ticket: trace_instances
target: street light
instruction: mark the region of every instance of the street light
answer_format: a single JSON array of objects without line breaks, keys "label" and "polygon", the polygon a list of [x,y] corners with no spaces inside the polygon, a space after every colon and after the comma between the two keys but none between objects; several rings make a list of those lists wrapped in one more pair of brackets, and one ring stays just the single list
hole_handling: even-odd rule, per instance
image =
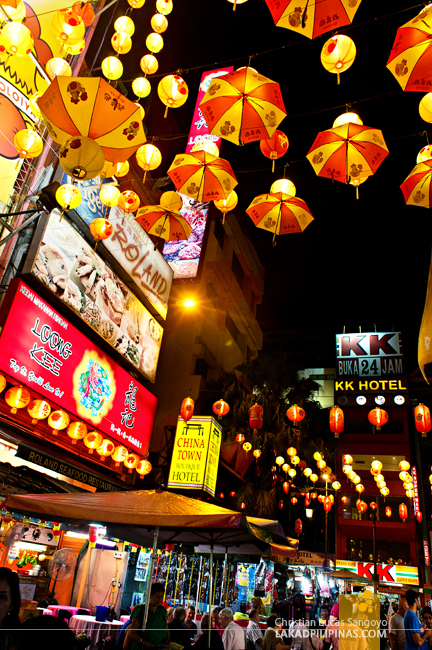
[{"label": "street light", "polygon": [[189,298],[185,300],[182,303],[184,307],[189,308],[193,308],[196,304],[195,300],[191,299],[193,298]]}]

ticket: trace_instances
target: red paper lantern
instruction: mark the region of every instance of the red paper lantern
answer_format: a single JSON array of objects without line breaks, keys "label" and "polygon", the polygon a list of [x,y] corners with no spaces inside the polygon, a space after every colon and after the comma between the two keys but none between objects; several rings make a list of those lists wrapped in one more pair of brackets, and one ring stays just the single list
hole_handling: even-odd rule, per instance
[{"label": "red paper lantern", "polygon": [[294,528],[296,535],[300,535],[302,532],[302,522],[300,519],[296,519]]},{"label": "red paper lantern", "polygon": [[230,497],[235,497],[236,493],[233,491],[230,492]]},{"label": "red paper lantern", "polygon": [[253,456],[258,459],[261,456],[262,452],[260,449],[255,449],[253,452]]},{"label": "red paper lantern", "polygon": [[378,508],[378,504],[375,502],[371,502],[369,505],[372,510],[376,510]]},{"label": "red paper lantern", "polygon": [[422,403],[421,403],[415,407],[414,412],[415,424],[416,430],[422,433],[422,437],[426,435],[431,429],[431,418],[430,409]]},{"label": "red paper lantern", "polygon": [[422,514],[419,510],[416,514],[416,518],[419,523],[423,522],[422,521],[422,517],[423,518]]},{"label": "red paper lantern", "polygon": [[243,501],[240,505],[240,509],[244,510],[246,507],[246,505]]},{"label": "red paper lantern", "polygon": [[388,416],[387,412],[383,409],[378,407],[371,410],[368,415],[368,419],[370,423],[374,425],[377,429],[379,428],[388,422]]},{"label": "red paper lantern", "polygon": [[391,507],[387,506],[385,508],[385,514],[389,519],[392,515],[392,512]]},{"label": "red paper lantern", "polygon": [[407,519],[408,515],[408,510],[406,505],[402,503],[399,506],[399,512],[400,518],[404,521]]},{"label": "red paper lantern", "polygon": [[330,501],[326,501],[324,498],[323,506],[325,511],[327,512],[331,510],[332,504]]},{"label": "red paper lantern", "polygon": [[268,158],[273,161],[272,166],[272,172],[274,172],[275,164],[275,160],[283,156],[287,152],[289,144],[288,138],[285,133],[277,129],[273,134],[271,138],[260,141],[260,148],[262,153]]},{"label": "red paper lantern", "polygon": [[306,461],[302,460],[298,463],[298,465],[299,469],[303,470],[304,469],[308,466],[307,465]]},{"label": "red paper lantern", "polygon": [[240,444],[245,441],[245,435],[242,433],[238,433],[236,436],[236,442]]},{"label": "red paper lantern", "polygon": [[283,508],[283,504],[284,506],[283,500],[280,500],[278,503],[278,507],[281,511]]},{"label": "red paper lantern", "polygon": [[185,421],[189,421],[193,415],[194,409],[194,401],[192,398],[188,397],[182,401],[181,410],[180,414],[182,419]]},{"label": "red paper lantern", "polygon": [[347,504],[349,500],[350,499],[346,496],[342,496],[341,500],[343,504]]},{"label": "red paper lantern", "polygon": [[295,505],[298,501],[298,500],[295,496],[291,498],[291,503]]},{"label": "red paper lantern", "polygon": [[228,404],[222,399],[219,400],[213,404],[213,410],[216,415],[220,418],[222,416],[226,415],[229,411],[230,409]]},{"label": "red paper lantern", "polygon": [[219,495],[219,497],[220,499],[224,499],[224,494],[222,491]]},{"label": "red paper lantern", "polygon": [[306,496],[304,500],[304,505],[306,508],[310,506],[311,500],[310,502],[310,497],[308,496]]},{"label": "red paper lantern", "polygon": [[344,431],[344,414],[341,408],[336,406],[330,410],[329,417],[329,422],[330,430],[338,437],[340,433]]},{"label": "red paper lantern", "polygon": [[287,411],[287,416],[289,420],[297,422],[303,420],[305,416],[305,412],[304,409],[295,404],[295,405],[291,406]]},{"label": "red paper lantern", "polygon": [[289,490],[289,484],[286,480],[283,484],[283,491],[286,493],[284,494],[288,494]]},{"label": "red paper lantern", "polygon": [[316,499],[317,497],[317,493],[315,492],[310,492],[309,495],[311,499]]},{"label": "red paper lantern", "polygon": [[255,404],[250,408],[249,425],[253,430],[256,435],[257,429],[262,428],[263,420],[263,409],[259,404]]}]

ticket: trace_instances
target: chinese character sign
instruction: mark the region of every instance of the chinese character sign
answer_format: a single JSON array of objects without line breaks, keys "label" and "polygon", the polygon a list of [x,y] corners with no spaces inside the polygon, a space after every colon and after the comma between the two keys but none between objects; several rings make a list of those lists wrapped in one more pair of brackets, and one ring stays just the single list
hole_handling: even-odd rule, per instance
[{"label": "chinese character sign", "polygon": [[179,417],[176,432],[167,487],[180,487],[184,489],[197,489],[202,488],[214,496],[216,484],[222,428],[213,418],[209,417],[192,417],[187,423]]},{"label": "chinese character sign", "polygon": [[107,356],[78,330],[54,310],[35,292],[21,281],[13,280],[2,308],[0,323],[4,325],[0,339],[0,369],[55,404],[69,411],[93,427],[109,435],[131,449],[145,455],[148,450],[158,399],[135,380],[121,367]]}]

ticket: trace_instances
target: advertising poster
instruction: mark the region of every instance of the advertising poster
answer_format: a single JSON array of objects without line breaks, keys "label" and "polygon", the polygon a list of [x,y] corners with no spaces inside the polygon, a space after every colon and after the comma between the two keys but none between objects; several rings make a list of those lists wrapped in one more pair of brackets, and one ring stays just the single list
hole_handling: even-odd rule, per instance
[{"label": "advertising poster", "polygon": [[174,487],[190,489],[201,488],[214,496],[216,484],[222,428],[211,416],[206,417],[192,417],[187,423],[179,416],[176,432],[167,487]]},{"label": "advertising poster", "polygon": [[61,0],[31,0],[25,2],[26,14],[25,24],[31,31],[34,41],[32,56],[10,56],[0,63],[0,118],[2,126],[0,133],[0,177],[2,181],[0,185],[0,202],[7,203],[19,170],[15,168],[18,155],[13,143],[14,137],[17,131],[27,128],[32,128],[35,118],[32,113],[29,105],[28,98],[37,91],[45,91],[49,84],[40,73],[35,61],[44,67],[48,60],[54,57],[62,56],[62,47],[60,42],[53,33],[51,26],[52,17],[57,10],[65,8],[65,3]]},{"label": "advertising poster", "polygon": [[70,306],[77,314],[151,381],[155,381],[158,360],[163,333],[163,329],[150,313],[64,217],[60,221],[60,213],[55,210],[51,214],[31,271],[37,278],[64,302]]},{"label": "advertising poster", "polygon": [[152,394],[56,311],[32,289],[20,280],[13,280],[8,290],[1,316],[2,331],[0,339],[0,369],[15,378],[19,382],[63,408],[120,443],[143,455],[147,455],[158,399]]},{"label": "advertising poster", "polygon": [[[182,215],[192,227],[192,233],[186,241],[168,241],[163,248],[163,256],[174,271],[174,278],[187,279],[197,277],[203,241],[210,203],[200,203],[185,195],[181,195],[183,202]],[[234,68],[230,66],[225,68],[221,68],[210,71],[204,72],[202,76],[187,144],[186,152],[192,151],[193,147],[200,142],[207,140],[214,142],[220,149],[221,138],[210,133],[199,106],[213,78],[232,72]]]}]

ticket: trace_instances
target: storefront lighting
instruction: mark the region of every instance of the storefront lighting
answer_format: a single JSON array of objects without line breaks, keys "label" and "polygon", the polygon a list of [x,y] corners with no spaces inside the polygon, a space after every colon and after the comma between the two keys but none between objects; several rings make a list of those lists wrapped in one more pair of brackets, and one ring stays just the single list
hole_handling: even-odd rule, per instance
[{"label": "storefront lighting", "polygon": [[47,550],[47,546],[39,544],[22,541],[21,542],[17,542],[14,546],[19,549],[23,549],[29,551],[39,551],[39,552]]},{"label": "storefront lighting", "polygon": [[188,298],[183,302],[183,306],[187,308],[193,308],[196,304],[196,303],[192,298]]},{"label": "storefront lighting", "polygon": [[306,517],[308,518],[312,518],[313,516],[313,509],[309,508],[307,508],[305,509]]},{"label": "storefront lighting", "polygon": [[71,538],[82,539],[88,539],[88,534],[85,534],[71,531],[67,531],[65,534],[65,537]]}]

